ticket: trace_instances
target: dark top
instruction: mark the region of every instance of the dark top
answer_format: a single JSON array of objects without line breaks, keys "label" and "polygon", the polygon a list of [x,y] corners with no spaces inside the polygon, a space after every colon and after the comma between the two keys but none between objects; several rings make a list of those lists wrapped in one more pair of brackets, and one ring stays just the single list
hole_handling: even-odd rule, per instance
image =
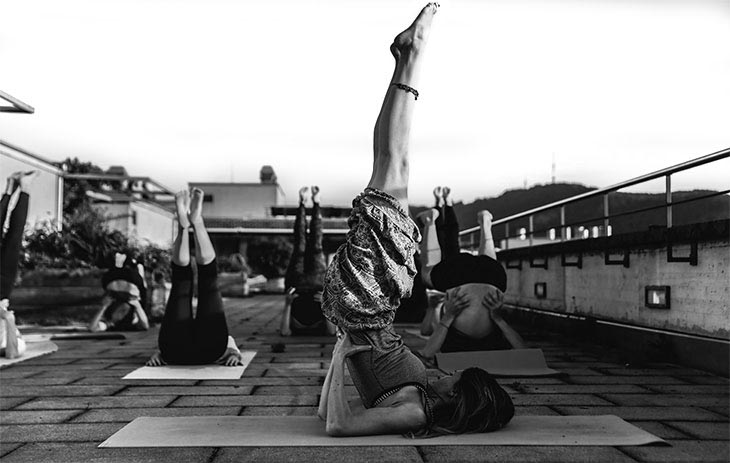
[{"label": "dark top", "polygon": [[493,285],[502,291],[506,291],[507,278],[505,270],[499,262],[486,255],[474,255],[467,253],[461,253],[439,263],[432,269],[430,277],[434,288],[443,292],[461,285],[472,283],[480,283]]},{"label": "dark top", "polygon": [[315,298],[315,292],[309,291],[296,291],[297,296],[292,302],[290,316],[301,325],[308,326],[319,324],[325,321],[321,306],[321,298]]},{"label": "dark top", "polygon": [[145,307],[146,301],[146,289],[142,277],[136,267],[125,266],[121,268],[113,267],[103,274],[101,280],[102,287],[106,288],[109,283],[116,280],[121,280],[126,281],[136,286],[140,293],[140,301],[142,306]]}]

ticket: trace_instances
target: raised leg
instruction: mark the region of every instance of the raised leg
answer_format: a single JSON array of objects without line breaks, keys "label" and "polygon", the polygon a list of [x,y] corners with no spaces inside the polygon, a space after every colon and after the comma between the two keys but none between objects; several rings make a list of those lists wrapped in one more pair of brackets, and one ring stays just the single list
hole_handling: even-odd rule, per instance
[{"label": "raised leg", "polygon": [[188,212],[190,200],[189,192],[184,190],[179,192],[175,195],[178,224],[178,234],[173,244],[172,254],[171,258],[173,263],[179,266],[184,267],[188,266],[190,262],[189,239],[189,229],[190,225],[188,219]]},{"label": "raised leg", "polygon": [[306,200],[308,191],[308,187],[302,187],[299,191],[299,204],[293,230],[294,236],[294,246],[287,269],[285,276],[285,289],[287,289],[298,286],[305,272],[305,261],[304,261],[306,241]]},{"label": "raised leg", "polygon": [[35,170],[21,174],[17,179],[20,189],[18,200],[14,208],[10,213],[9,226],[7,232],[2,238],[2,242],[0,246],[0,300],[9,299],[18,271],[18,267],[24,229],[27,217],[29,202],[29,195],[32,183],[38,174]]},{"label": "raised leg", "polygon": [[491,229],[492,223],[492,216],[490,212],[485,210],[479,212],[478,217],[478,221],[480,225],[480,238],[479,255],[485,255],[494,259],[496,259],[496,251]]},{"label": "raised leg", "polygon": [[368,187],[381,190],[395,197],[407,211],[408,204],[408,179],[409,173],[408,152],[412,117],[416,95],[412,90],[417,84],[424,50],[433,17],[439,7],[434,3],[429,3],[420,13],[411,26],[396,37],[390,49],[396,60],[396,66],[385,96],[376,124],[374,134],[374,158],[373,171]]},{"label": "raised leg", "polygon": [[205,265],[198,265],[198,303],[196,317],[194,324],[194,343],[197,349],[198,363],[211,363],[218,359],[225,351],[228,339],[228,330],[221,293],[219,289],[217,277],[217,263],[215,259]]},{"label": "raised leg", "polygon": [[431,271],[442,259],[442,251],[439,243],[436,224],[436,220],[439,215],[439,211],[433,208],[423,212],[418,215],[418,220],[423,224],[424,228],[422,234],[422,240],[420,244],[420,256],[422,277],[423,281],[428,287],[432,287],[432,283],[430,277]]},{"label": "raised leg", "polygon": [[202,211],[204,195],[203,189],[195,188],[192,191],[190,203],[190,211],[188,218],[190,225],[193,228],[195,240],[196,262],[199,265],[206,265],[213,261],[216,257],[215,250],[209,236],[202,217]]},{"label": "raised leg", "polygon": [[306,280],[309,286],[320,288],[322,287],[326,270],[326,261],[323,249],[323,243],[322,216],[320,206],[319,186],[312,186],[312,195],[313,207],[309,225],[309,231],[307,239],[304,262],[304,272],[306,276]]},{"label": "raised leg", "polygon": [[459,254],[460,250],[459,241],[459,224],[453,206],[453,202],[450,197],[450,189],[447,187],[443,187],[443,194],[444,202],[442,220],[436,222],[438,229],[439,241],[442,252],[442,259],[446,260]]}]

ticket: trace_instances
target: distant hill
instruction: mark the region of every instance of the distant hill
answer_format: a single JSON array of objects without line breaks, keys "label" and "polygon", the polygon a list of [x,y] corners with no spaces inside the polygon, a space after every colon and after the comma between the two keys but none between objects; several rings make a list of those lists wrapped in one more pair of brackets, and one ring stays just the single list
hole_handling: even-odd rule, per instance
[{"label": "distant hill", "polygon": [[[488,209],[496,220],[563,199],[579,195],[597,189],[579,184],[565,183],[555,184],[537,185],[527,189],[519,189],[507,190],[498,197],[478,199],[470,203],[455,203],[454,207],[461,229],[471,228],[477,225],[476,213],[481,210]],[[673,206],[673,221],[675,225],[706,222],[730,217],[730,195],[721,195],[710,198]],[[645,230],[652,226],[666,226],[666,214],[663,207],[659,209],[621,216],[609,220],[614,234]],[[623,193],[619,192],[609,194],[609,209],[611,214],[634,211],[664,204],[664,193]],[[575,223],[585,226],[602,225],[603,205],[603,197],[599,196],[566,206],[566,223]],[[537,214],[534,219],[534,230],[558,227],[560,223],[559,208]],[[712,190],[673,191],[673,201],[676,202],[715,193]],[[527,218],[510,224],[510,234],[514,234],[519,227],[529,227]],[[414,216],[428,207],[422,206],[411,206],[410,211]],[[503,237],[503,227],[498,227],[494,231],[497,238]]]}]

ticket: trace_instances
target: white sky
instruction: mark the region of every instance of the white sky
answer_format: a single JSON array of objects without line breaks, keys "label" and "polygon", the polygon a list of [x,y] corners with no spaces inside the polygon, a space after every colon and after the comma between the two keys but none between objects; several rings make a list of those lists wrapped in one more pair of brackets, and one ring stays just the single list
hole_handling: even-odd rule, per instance
[{"label": "white sky", "polygon": [[[132,175],[148,175],[176,190],[190,181],[257,181],[261,164],[272,164],[291,204],[300,185],[320,184],[325,203],[345,205],[367,184],[372,161],[372,128],[394,65],[388,49],[393,37],[409,24],[424,2],[412,0],[250,0],[0,0],[0,89],[36,107],[35,115],[0,113],[0,137],[56,161],[72,155],[102,166],[122,163]],[[604,186],[730,147],[730,0],[445,0],[436,18],[425,61],[412,137],[410,196],[412,204],[430,203],[433,185],[450,184],[458,201],[497,195],[506,189],[550,181],[552,157],[557,161],[557,180]],[[727,188],[726,163],[675,179],[675,187]]]}]

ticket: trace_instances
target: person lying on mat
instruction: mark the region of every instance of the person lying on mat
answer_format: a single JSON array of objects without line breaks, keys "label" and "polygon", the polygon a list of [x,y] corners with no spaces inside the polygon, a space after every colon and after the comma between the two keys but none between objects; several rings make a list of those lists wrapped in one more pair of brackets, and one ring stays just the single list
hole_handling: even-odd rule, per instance
[{"label": "person lying on mat", "polygon": [[[26,352],[26,343],[16,325],[14,313],[10,308],[10,298],[17,276],[23,234],[28,212],[31,184],[39,174],[36,170],[27,172],[16,172],[8,177],[6,190],[0,201],[0,355],[9,359],[21,357]],[[12,197],[17,194],[17,199],[15,205],[10,214],[7,232],[4,228]]]},{"label": "person lying on mat", "polygon": [[105,294],[100,308],[93,318],[88,329],[93,332],[106,331],[143,331],[149,329],[149,321],[142,305],[146,295],[144,280],[144,269],[140,263],[123,253],[115,253],[115,266],[108,270],[102,277],[102,285],[105,289]]},{"label": "person lying on mat", "polygon": [[[481,231],[479,253],[475,255],[460,252],[458,240],[459,227],[449,195],[450,188],[435,188],[434,193],[437,199],[437,206],[418,215],[418,220],[424,224],[424,238],[421,245],[422,277],[427,285],[445,293],[444,301],[428,311],[421,325],[421,333],[430,336],[425,346],[419,353],[426,358],[432,358],[438,351],[445,352],[494,350],[525,347],[524,342],[518,333],[505,321],[500,312],[506,285],[506,272],[497,260],[491,229],[492,217],[488,211],[481,211],[478,216]],[[437,207],[443,204],[442,215]]]},{"label": "person lying on mat", "polygon": [[300,335],[335,335],[335,326],[325,319],[321,307],[322,291],[326,262],[322,244],[322,217],[320,207],[320,191],[318,186],[311,187],[313,205],[308,237],[306,233],[306,205],[309,189],[303,186],[299,191],[299,205],[294,226],[294,247],[286,273],[285,280],[286,296],[280,324],[280,332],[281,336]]},{"label": "person lying on mat", "polygon": [[[509,396],[486,371],[474,367],[437,380],[428,381],[425,366],[405,345],[393,326],[393,319],[400,300],[410,293],[416,271],[413,257],[421,234],[408,215],[408,146],[412,115],[418,93],[415,88],[427,36],[439,4],[429,3],[422,10],[411,26],[396,37],[390,49],[397,62],[374,131],[374,159],[372,175],[366,190],[354,199],[346,242],[337,251],[326,272],[322,305],[326,317],[338,327],[338,337],[319,403],[318,416],[326,422],[325,430],[331,436],[344,436],[411,433],[420,436],[456,433],[494,431],[508,423],[514,414],[514,406]],[[349,403],[345,388],[345,363],[361,399]]]},{"label": "person lying on mat", "polygon": [[[158,340],[159,349],[147,362],[148,367],[166,364],[193,365],[201,365],[217,363],[228,366],[241,365],[241,354],[234,339],[229,336],[222,298],[218,285],[216,254],[203,221],[202,212],[204,192],[200,189],[194,188],[191,193],[186,190],[176,193],[176,208],[179,227],[177,236],[173,244],[171,263],[172,286],[161,325]],[[195,253],[198,277],[198,303],[195,317],[193,317],[193,271],[191,265],[189,241],[189,231],[191,227],[194,235]]]}]

